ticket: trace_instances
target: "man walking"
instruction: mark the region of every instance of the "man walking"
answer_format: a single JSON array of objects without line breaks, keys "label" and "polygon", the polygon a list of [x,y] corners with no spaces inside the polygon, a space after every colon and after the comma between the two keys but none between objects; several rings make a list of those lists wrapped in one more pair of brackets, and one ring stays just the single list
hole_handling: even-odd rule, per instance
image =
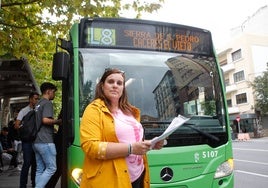
[{"label": "man walking", "polygon": [[[35,155],[32,146],[32,142],[22,141],[23,162],[23,163],[20,175],[20,188],[26,188],[27,186],[28,179],[28,175],[30,167],[31,167],[31,177],[32,187],[35,187],[35,182],[36,164]],[[39,99],[39,94],[36,92],[31,92],[29,95],[29,104],[25,107],[21,109],[17,117],[15,124],[15,128],[18,129],[19,129],[21,122],[23,118],[27,113],[33,109],[37,103]]]},{"label": "man walking", "polygon": [[44,82],[40,87],[42,94],[42,99],[38,103],[39,106],[38,111],[37,121],[41,123],[41,127],[33,144],[33,148],[36,156],[37,169],[36,170],[36,188],[44,188],[50,178],[55,172],[57,168],[56,165],[56,150],[53,138],[54,132],[54,124],[61,124],[61,119],[54,119],[54,112],[53,105],[51,101],[54,99],[57,89],[55,85],[48,82]]}]

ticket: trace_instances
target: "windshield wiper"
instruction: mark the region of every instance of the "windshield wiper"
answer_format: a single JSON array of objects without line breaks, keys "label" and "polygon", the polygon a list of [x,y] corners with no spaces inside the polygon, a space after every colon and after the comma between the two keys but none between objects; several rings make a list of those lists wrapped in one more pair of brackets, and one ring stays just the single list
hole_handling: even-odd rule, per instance
[{"label": "windshield wiper", "polygon": [[[205,132],[193,126],[196,124],[188,123],[187,122],[182,125],[185,126],[201,134],[206,137],[218,142],[219,141],[221,140],[217,137],[207,132]],[[145,121],[140,123],[144,124],[169,124],[172,122],[170,121]]]},{"label": "windshield wiper", "polygon": [[221,140],[217,137],[207,132],[205,132],[193,126],[194,125],[196,124],[186,123],[184,123],[183,126],[185,126],[191,129],[196,131],[197,132],[205,136],[218,142],[219,141]]},{"label": "windshield wiper", "polygon": [[141,121],[141,124],[169,124],[172,122],[170,121]]}]

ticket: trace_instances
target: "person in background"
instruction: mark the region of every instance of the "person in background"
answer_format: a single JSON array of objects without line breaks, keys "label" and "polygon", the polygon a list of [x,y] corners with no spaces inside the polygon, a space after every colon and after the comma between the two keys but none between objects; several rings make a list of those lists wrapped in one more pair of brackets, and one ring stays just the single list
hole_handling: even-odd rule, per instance
[{"label": "person in background", "polygon": [[17,154],[17,150],[16,152],[13,146],[12,141],[8,136],[9,130],[9,128],[7,127],[3,127],[1,130],[1,132],[0,139],[3,150],[3,153],[7,153],[11,155],[12,155],[11,161],[10,162],[9,169],[13,169],[13,168],[19,171],[22,170],[18,167]]},{"label": "person in background", "polygon": [[85,154],[82,178],[80,188],[87,188],[91,187],[98,188],[146,188],[150,187],[149,172],[146,154],[150,149],[162,149],[165,140],[160,141],[152,147],[150,140],[144,140],[144,131],[140,122],[140,113],[139,109],[133,106],[128,102],[125,84],[125,73],[118,69],[106,69],[99,82],[96,87],[95,98],[86,108],[81,119],[80,134],[81,147]]},{"label": "person in background", "polygon": [[[20,188],[26,188],[27,186],[28,179],[28,175],[30,167],[31,167],[31,179],[32,187],[35,187],[35,182],[36,164],[35,155],[32,146],[32,142],[30,142],[22,141],[23,162],[22,169],[20,175]],[[34,108],[37,103],[39,99],[39,94],[36,92],[31,92],[28,97],[29,103],[27,106],[21,109],[17,117],[15,124],[15,128],[18,129],[19,129],[22,120],[25,115]]]},{"label": "person in background", "polygon": [[0,169],[0,173],[3,172],[4,166],[2,158],[3,150],[1,142],[0,143],[0,165],[1,165]]},{"label": "person in background", "polygon": [[41,83],[40,89],[42,93],[42,97],[38,103],[40,105],[38,114],[37,119],[38,122],[41,122],[41,127],[33,144],[33,149],[35,153],[37,166],[36,170],[35,187],[38,188],[44,188],[47,183],[51,177],[55,172],[57,168],[56,165],[56,150],[53,138],[54,132],[54,124],[61,125],[61,119],[54,119],[54,111],[52,101],[55,96],[55,92],[58,90],[54,84],[47,82]]},{"label": "person in background", "polygon": [[20,140],[18,133],[19,132],[15,129],[15,125],[16,117],[14,120],[10,120],[8,124],[9,133],[8,134],[9,139],[12,141],[14,149],[18,152],[18,148],[21,143]]},{"label": "person in background", "polygon": [[15,127],[16,118],[13,119],[15,120],[10,120],[9,124],[8,122],[9,133],[8,135],[12,141],[14,149],[15,149],[16,152],[17,150],[17,159],[18,163],[21,163],[22,161],[22,143],[20,139],[18,130]]}]

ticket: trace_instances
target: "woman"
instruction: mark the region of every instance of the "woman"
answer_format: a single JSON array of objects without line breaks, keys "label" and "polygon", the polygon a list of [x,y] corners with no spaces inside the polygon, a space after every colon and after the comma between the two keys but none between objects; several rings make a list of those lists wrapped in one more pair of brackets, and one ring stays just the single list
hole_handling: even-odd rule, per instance
[{"label": "woman", "polygon": [[[138,109],[133,106],[128,102],[125,85],[125,76],[123,72],[117,69],[107,69],[104,73],[96,87],[95,99],[92,103],[88,105],[84,112],[81,122],[80,131],[81,146],[85,154],[85,157],[83,171],[83,175],[80,187],[83,188],[132,188],[146,188],[150,187],[149,176],[149,171],[146,157],[146,153],[150,150],[151,145],[150,141],[143,140],[143,129],[140,123],[140,113]],[[160,141],[155,145],[153,149],[161,149],[163,145],[163,141]]]}]

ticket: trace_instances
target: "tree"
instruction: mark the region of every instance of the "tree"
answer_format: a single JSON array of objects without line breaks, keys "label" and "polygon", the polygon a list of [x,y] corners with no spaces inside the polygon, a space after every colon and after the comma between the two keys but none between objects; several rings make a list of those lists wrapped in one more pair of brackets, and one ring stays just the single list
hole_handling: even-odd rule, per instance
[{"label": "tree", "polygon": [[[121,12],[125,10],[135,10],[137,19],[141,14],[143,12],[152,12],[160,8],[161,5],[157,3],[142,3],[138,0],[134,1],[129,1],[132,3],[123,3],[128,1],[118,0],[64,0],[59,1],[33,0],[22,0],[18,1],[10,0],[3,0],[0,9],[0,45],[1,43],[0,56],[13,56],[17,57],[23,55],[29,55],[29,53],[42,60],[43,58],[51,60],[51,53],[53,53],[56,36],[64,35],[68,34],[68,30],[73,23],[81,17],[92,17],[96,16],[103,17],[119,17]],[[163,0],[158,0],[159,2],[163,2]]]},{"label": "tree", "polygon": [[[55,42],[57,37],[66,37],[68,30],[74,22],[75,22],[81,17],[92,17],[96,16],[103,17],[119,17],[122,11],[134,10],[136,13],[136,18],[139,18],[143,12],[152,12],[159,9],[161,7],[160,3],[164,2],[164,0],[157,0],[157,3],[152,3],[140,2],[140,0],[131,1],[127,0],[58,0],[54,1],[40,0],[0,0],[0,59],[18,58],[23,57],[27,58],[31,66],[38,84],[40,84],[45,81],[52,81],[51,72],[53,54],[55,51]],[[58,86],[59,90],[55,99],[55,103],[59,104],[60,98],[60,85],[57,81],[56,85]],[[59,109],[60,105],[56,105]]]},{"label": "tree", "polygon": [[254,90],[255,98],[256,102],[256,106],[255,108],[259,110],[262,114],[264,114],[268,112],[268,64],[267,62],[267,67],[266,71],[264,71],[262,75],[255,78],[253,84],[252,82],[252,86]]},{"label": "tree", "polygon": [[203,110],[204,108],[204,114],[207,115],[214,116],[216,113],[216,108],[215,101],[213,100],[209,101],[205,101],[201,102],[201,106]]}]

